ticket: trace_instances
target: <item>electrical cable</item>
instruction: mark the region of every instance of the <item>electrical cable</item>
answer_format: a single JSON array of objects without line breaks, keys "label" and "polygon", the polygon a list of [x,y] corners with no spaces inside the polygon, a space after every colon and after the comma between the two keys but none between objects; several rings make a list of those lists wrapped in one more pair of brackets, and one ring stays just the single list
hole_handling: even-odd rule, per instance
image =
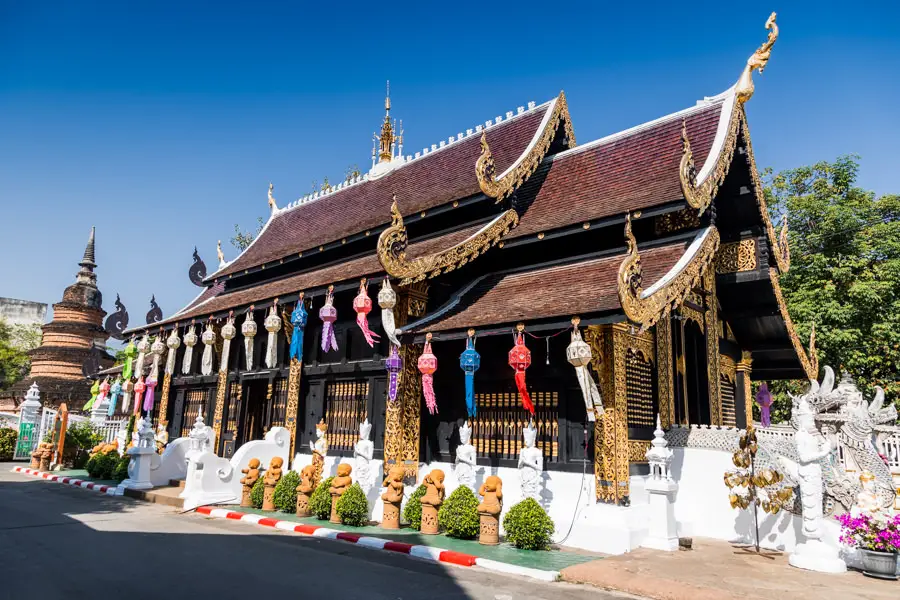
[{"label": "electrical cable", "polygon": [[579,508],[581,499],[584,489],[587,463],[588,433],[587,428],[583,428],[584,441],[583,445],[584,449],[584,453],[582,475],[578,498],[576,502],[575,507],[568,531],[562,539],[553,543],[561,545],[568,539],[572,531]]}]

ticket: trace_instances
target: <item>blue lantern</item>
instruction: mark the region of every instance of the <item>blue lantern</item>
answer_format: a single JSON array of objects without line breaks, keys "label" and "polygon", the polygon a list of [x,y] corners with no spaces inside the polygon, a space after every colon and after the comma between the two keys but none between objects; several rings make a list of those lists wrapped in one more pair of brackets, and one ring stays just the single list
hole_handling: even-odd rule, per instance
[{"label": "blue lantern", "polygon": [[291,315],[291,322],[293,326],[293,330],[290,347],[290,358],[295,359],[302,362],[303,342],[304,331],[308,320],[308,313],[304,305],[304,292],[300,292],[296,308]]},{"label": "blue lantern", "polygon": [[480,356],[475,349],[474,336],[476,331],[469,329],[466,344],[466,348],[460,356],[460,367],[465,373],[466,401],[468,417],[476,417],[476,406],[474,394],[474,375],[480,366]]}]

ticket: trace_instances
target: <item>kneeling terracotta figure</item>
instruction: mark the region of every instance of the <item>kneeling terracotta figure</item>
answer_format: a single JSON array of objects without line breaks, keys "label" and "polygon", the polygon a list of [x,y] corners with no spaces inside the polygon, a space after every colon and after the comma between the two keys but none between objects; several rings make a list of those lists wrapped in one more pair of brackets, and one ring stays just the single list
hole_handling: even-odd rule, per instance
[{"label": "kneeling terracotta figure", "polygon": [[499,543],[499,517],[502,510],[502,482],[500,478],[492,475],[487,478],[480,488],[479,493],[484,499],[477,508],[480,516],[480,530],[479,543],[487,545],[495,545]]},{"label": "kneeling terracotta figure", "polygon": [[309,504],[310,498],[315,489],[315,483],[316,471],[314,465],[308,465],[301,470],[300,476],[301,482],[296,488],[297,493],[296,510],[297,517],[305,517],[310,516]]},{"label": "kneeling terracotta figure", "polygon": [[421,499],[422,514],[420,533],[433,535],[439,533],[438,515],[438,511],[444,500],[445,490],[443,483],[445,476],[444,472],[439,469],[434,469],[424,478],[423,482],[426,487],[426,493]]},{"label": "kneeling terracotta figure", "polygon": [[400,507],[403,499],[404,491],[403,479],[405,472],[403,466],[394,466],[389,471],[388,475],[382,484],[388,489],[381,496],[384,503],[383,518],[381,526],[388,529],[399,529],[400,525]]},{"label": "kneeling terracotta figure", "polygon": [[253,486],[255,485],[260,475],[260,460],[257,458],[252,458],[249,462],[248,467],[241,471],[245,476],[239,481],[242,485],[242,492],[241,507],[250,507],[252,504],[250,497]]},{"label": "kneeling terracotta figure", "polygon": [[330,522],[335,523],[341,523],[340,518],[336,510],[337,502],[343,494],[352,484],[352,479],[350,475],[352,471],[352,466],[348,464],[343,463],[338,465],[337,470],[337,474],[333,480],[329,491],[332,497]]},{"label": "kneeling terracotta figure", "polygon": [[274,498],[274,493],[276,485],[281,480],[283,460],[281,457],[274,457],[270,462],[269,468],[265,471],[264,478],[264,498],[262,510],[267,511],[275,511]]}]

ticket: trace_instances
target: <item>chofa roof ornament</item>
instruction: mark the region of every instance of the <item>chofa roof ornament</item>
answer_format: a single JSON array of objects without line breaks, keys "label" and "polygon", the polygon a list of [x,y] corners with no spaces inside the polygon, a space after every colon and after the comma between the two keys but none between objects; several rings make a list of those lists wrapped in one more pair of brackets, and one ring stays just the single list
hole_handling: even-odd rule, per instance
[{"label": "chofa roof ornament", "polygon": [[751,73],[755,70],[762,74],[770,58],[772,48],[779,35],[779,29],[776,23],[776,13],[772,12],[765,24],[765,27],[769,32],[767,39],[754,53],[747,61],[747,63],[735,87],[737,98],[740,103],[744,103],[751,98],[754,92],[754,86]]}]

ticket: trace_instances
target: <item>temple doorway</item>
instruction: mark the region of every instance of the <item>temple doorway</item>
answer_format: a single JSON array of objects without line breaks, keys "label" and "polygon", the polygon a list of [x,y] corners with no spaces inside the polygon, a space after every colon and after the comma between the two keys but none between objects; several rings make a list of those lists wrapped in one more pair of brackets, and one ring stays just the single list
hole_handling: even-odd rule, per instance
[{"label": "temple doorway", "polygon": [[269,405],[271,400],[268,396],[268,381],[263,379],[244,381],[245,394],[244,399],[246,410],[244,422],[240,432],[241,444],[254,440],[262,440],[267,429],[270,409]]}]

